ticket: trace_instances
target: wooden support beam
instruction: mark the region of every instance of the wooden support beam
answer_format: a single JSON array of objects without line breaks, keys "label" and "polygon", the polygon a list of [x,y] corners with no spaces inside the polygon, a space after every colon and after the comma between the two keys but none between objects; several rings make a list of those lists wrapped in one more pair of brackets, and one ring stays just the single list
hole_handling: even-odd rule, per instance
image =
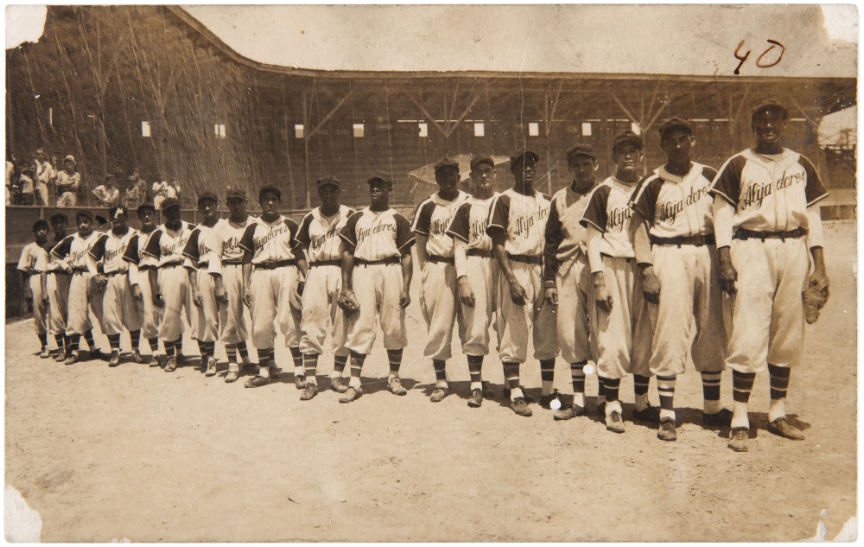
[{"label": "wooden support beam", "polygon": [[349,89],[348,93],[339,100],[338,102],[321,120],[305,137],[309,138],[313,137],[338,111],[353,94],[353,90]]},{"label": "wooden support beam", "polygon": [[639,123],[639,122],[614,93],[610,94],[613,99],[618,105],[629,119],[634,123]]},{"label": "wooden support beam", "polygon": [[448,139],[464,119],[478,101],[480,97],[480,93],[476,93],[473,99],[460,115],[459,117],[452,125],[445,136]]},{"label": "wooden support beam", "polygon": [[429,112],[424,108],[422,104],[406,91],[402,91],[415,105],[421,112],[438,130],[445,138],[449,137],[445,128],[439,124]]}]

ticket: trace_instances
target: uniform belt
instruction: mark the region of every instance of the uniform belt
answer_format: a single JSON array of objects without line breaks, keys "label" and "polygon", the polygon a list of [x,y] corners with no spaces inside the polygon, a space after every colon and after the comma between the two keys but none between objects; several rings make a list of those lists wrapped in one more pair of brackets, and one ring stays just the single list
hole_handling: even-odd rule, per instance
[{"label": "uniform belt", "polygon": [[333,260],[325,260],[315,261],[310,264],[310,267],[325,266],[341,266],[341,260],[335,259]]},{"label": "uniform belt", "polygon": [[182,262],[181,261],[178,261],[174,262],[169,262],[156,266],[160,269],[166,268],[170,268],[182,266]]},{"label": "uniform belt", "polygon": [[632,257],[615,257],[606,253],[601,252],[601,256],[604,257],[610,258],[621,259],[627,261],[628,263],[633,261],[635,259]]},{"label": "uniform belt", "polygon": [[448,264],[453,265],[455,262],[453,257],[445,257],[437,255],[427,255],[427,261],[434,263],[444,263]]},{"label": "uniform belt", "polygon": [[367,266],[367,265],[390,264],[396,264],[400,263],[400,257],[395,256],[392,256],[381,259],[374,260],[370,260],[359,258],[355,258],[355,261],[357,264]]},{"label": "uniform belt", "polygon": [[509,259],[514,261],[537,265],[542,265],[542,257],[540,256],[513,254],[507,253]]},{"label": "uniform belt", "polygon": [[152,270],[157,268],[150,264],[146,264],[148,265],[142,265],[138,266],[138,270],[141,271]]},{"label": "uniform belt", "polygon": [[491,251],[487,250],[479,249],[475,248],[471,248],[466,251],[466,256],[477,256],[485,258],[491,258],[492,254]]},{"label": "uniform belt", "polygon": [[745,240],[750,239],[759,239],[763,240],[770,238],[776,238],[784,240],[788,238],[792,239],[801,237],[807,235],[807,230],[801,227],[788,231],[776,231],[772,232],[758,231],[753,231],[742,228],[737,229],[733,237],[737,239]]},{"label": "uniform belt", "polygon": [[197,263],[196,267],[199,268],[203,268],[208,266],[209,262],[207,261],[201,261]]},{"label": "uniform belt", "polygon": [[682,245],[693,245],[698,246],[715,244],[715,238],[713,234],[707,234],[703,235],[670,237],[668,238],[650,235],[650,242],[655,245],[674,245],[679,247]]},{"label": "uniform belt", "polygon": [[52,274],[56,274],[69,275],[72,273],[67,271],[61,270],[53,270],[46,273]]},{"label": "uniform belt", "polygon": [[269,270],[283,267],[292,266],[296,265],[296,259],[289,259],[291,260],[271,261],[252,264],[257,269],[265,269]]},{"label": "uniform belt", "polygon": [[89,269],[85,268],[81,268],[75,267],[77,268],[72,268],[72,273],[75,274],[80,274],[87,273]]},{"label": "uniform belt", "polygon": [[223,260],[222,263],[223,267],[225,265],[242,265],[242,260]]},{"label": "uniform belt", "polygon": [[104,275],[110,277],[117,275],[126,274],[127,272],[128,271],[118,270],[117,270],[109,272],[105,272]]}]

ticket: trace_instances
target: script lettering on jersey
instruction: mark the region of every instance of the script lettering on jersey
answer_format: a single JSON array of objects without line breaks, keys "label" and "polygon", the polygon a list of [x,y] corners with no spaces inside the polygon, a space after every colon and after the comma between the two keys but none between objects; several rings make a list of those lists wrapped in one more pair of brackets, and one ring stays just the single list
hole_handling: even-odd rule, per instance
[{"label": "script lettering on jersey", "polygon": [[188,237],[172,238],[166,242],[166,238],[162,237],[160,240],[160,248],[162,256],[180,255],[185,247]]},{"label": "script lettering on jersey", "polygon": [[708,195],[708,187],[703,187],[698,189],[691,189],[687,197],[683,200],[662,202],[658,203],[659,221],[665,221],[674,222],[678,213],[682,212],[685,207],[690,207],[695,205],[704,197]]},{"label": "script lettering on jersey", "polygon": [[233,251],[237,249],[239,245],[239,239],[236,235],[224,241],[224,251]]},{"label": "script lettering on jersey", "polygon": [[624,224],[632,215],[632,210],[628,207],[624,207],[620,208],[615,208],[609,211],[606,231],[619,231],[623,229]]},{"label": "script lettering on jersey", "polygon": [[472,241],[476,240],[481,239],[486,236],[486,222],[485,215],[475,218],[470,227],[470,235],[469,239]]},{"label": "script lettering on jersey", "polygon": [[358,228],[357,233],[358,243],[362,241],[366,238],[374,234],[387,231],[395,233],[397,230],[395,223],[381,223],[383,224],[378,224],[369,228]]},{"label": "script lettering on jersey", "polygon": [[752,207],[757,209],[762,207],[764,198],[773,194],[774,189],[778,190],[784,190],[796,184],[805,182],[806,178],[806,174],[802,171],[791,174],[785,174],[781,177],[773,182],[752,184],[746,188],[739,201],[740,208],[744,209]]},{"label": "script lettering on jersey", "polygon": [[518,217],[513,222],[513,227],[511,231],[512,236],[528,238],[530,237],[530,231],[533,226],[543,220],[548,215],[548,210],[544,209],[540,209],[532,214]]},{"label": "script lettering on jersey", "polygon": [[263,248],[267,243],[283,234],[289,230],[289,227],[283,222],[279,222],[277,227],[271,227],[269,232],[262,236],[254,236],[254,242],[255,248]]},{"label": "script lettering on jersey", "polygon": [[444,235],[446,231],[450,224],[451,218],[444,218],[440,219],[435,219],[431,220],[430,225],[430,234],[437,235]]},{"label": "script lettering on jersey", "polygon": [[108,262],[112,261],[123,254],[125,250],[123,246],[119,246],[116,248],[110,249],[106,247],[104,254],[104,262]]},{"label": "script lettering on jersey", "polygon": [[332,238],[338,237],[339,232],[339,228],[338,224],[335,224],[330,228],[323,234],[315,234],[310,236],[310,247],[316,250],[322,247],[327,239]]}]

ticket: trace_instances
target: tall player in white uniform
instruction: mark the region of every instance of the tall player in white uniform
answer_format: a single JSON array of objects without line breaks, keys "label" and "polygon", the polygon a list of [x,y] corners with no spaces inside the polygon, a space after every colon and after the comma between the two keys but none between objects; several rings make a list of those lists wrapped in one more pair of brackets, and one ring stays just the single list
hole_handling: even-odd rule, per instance
[{"label": "tall player in white uniform", "polygon": [[[691,351],[694,365],[702,376],[704,405],[703,422],[707,425],[718,425],[727,415],[721,414],[720,385],[725,355],[725,333],[722,318],[721,293],[717,274],[712,215],[712,199],[708,191],[716,172],[710,167],[691,161],[691,152],[695,142],[691,125],[685,120],[672,118],[659,127],[661,146],[667,159],[666,163],[640,182],[632,198],[635,255],[641,272],[645,299],[658,305],[649,368],[656,377],[661,406],[658,439],[669,441],[677,440],[674,401],[676,376],[684,373]],[[695,319],[695,339],[692,327]]]},{"label": "tall player in white uniform", "polygon": [[544,261],[543,278],[546,303],[556,308],[557,336],[558,346],[562,356],[570,365],[574,395],[572,401],[556,411],[553,416],[555,420],[567,420],[584,412],[585,365],[592,358],[589,340],[589,298],[591,282],[587,254],[586,230],[580,222],[595,184],[595,173],[599,167],[591,144],[577,144],[567,151],[568,166],[573,177],[571,184],[557,192],[552,197],[549,217],[545,229]]},{"label": "tall player in white uniform", "polygon": [[246,344],[248,330],[245,317],[243,273],[242,262],[244,252],[239,243],[247,227],[254,219],[246,213],[246,196],[244,191],[236,188],[229,188],[226,193],[226,200],[229,210],[229,217],[218,221],[214,229],[221,240],[221,277],[227,296],[227,304],[219,307],[220,340],[224,345],[228,361],[228,369],[225,379],[226,383],[233,383],[239,378],[240,368],[237,359],[238,351],[244,364],[248,362],[248,352]]},{"label": "tall player in white uniform", "polygon": [[183,252],[186,263],[194,308],[192,329],[193,338],[197,340],[201,357],[201,367],[208,377],[216,375],[215,343],[221,329],[222,309],[227,303],[227,296],[222,279],[222,242],[215,228],[218,221],[218,199],[213,192],[205,191],[198,196],[198,206],[203,222],[193,228]]},{"label": "tall player in white uniform", "polygon": [[519,383],[519,366],[526,361],[528,337],[532,336],[534,347],[534,357],[540,361],[542,385],[541,403],[549,404],[553,397],[554,361],[557,351],[554,307],[546,305],[543,298],[542,263],[545,224],[549,214],[550,202],[546,196],[534,190],[534,184],[539,156],[532,151],[524,150],[512,155],[509,168],[515,179],[514,187],[496,196],[490,208],[487,231],[493,242],[493,251],[501,269],[501,277],[496,294],[496,318],[500,340],[499,354],[503,364],[505,379],[510,392],[512,410],[519,416],[531,416],[532,412],[528,407]]},{"label": "tall player in white uniform", "polygon": [[303,289],[300,350],[303,355],[306,383],[301,400],[310,400],[318,393],[316,373],[319,356],[323,353],[324,343],[329,330],[331,337],[331,349],[334,355],[334,365],[330,377],[331,387],[335,392],[344,393],[347,389],[341,378],[349,355],[346,344],[347,326],[344,313],[338,308],[338,299],[342,284],[341,267],[341,258],[344,245],[339,233],[354,210],[339,203],[341,182],[334,177],[329,176],[319,179],[316,183],[321,205],[312,210],[302,219],[298,234],[298,240],[305,251],[309,267],[309,272]]},{"label": "tall player in white uniform", "polygon": [[66,229],[67,221],[64,214],[54,214],[50,220],[53,231],[53,242],[49,248],[48,264],[46,268],[46,288],[48,295],[49,331],[54,337],[58,349],[55,357],[55,361],[61,362],[66,360],[71,352],[71,346],[69,337],[66,333],[66,329],[68,310],[68,293],[71,280],[71,273],[65,270],[61,260],[51,253],[54,247],[66,238]]},{"label": "tall player in white uniform", "polygon": [[350,216],[340,233],[345,245],[342,257],[342,287],[339,305],[349,308],[347,345],[350,351],[351,365],[349,387],[339,402],[348,403],[362,395],[361,382],[362,367],[376,337],[376,324],[380,323],[383,334],[383,344],[387,352],[390,369],[388,377],[388,390],[399,396],[407,394],[398,375],[406,342],[405,309],[410,303],[410,287],[412,275],[412,262],[410,250],[415,240],[408,220],[389,206],[389,197],[393,184],[385,175],[375,175],[367,180],[370,191],[370,206]]},{"label": "tall player in white uniform", "polygon": [[826,197],[827,193],[812,163],[806,157],[780,145],[788,114],[786,108],[775,100],[767,100],[758,105],[751,116],[756,146],[738,153],[724,163],[713,183],[711,191],[714,197],[713,219],[719,254],[719,276],[722,289],[734,296],[732,323],[726,365],[733,370],[733,390],[734,404],[729,447],[736,451],[746,451],[749,433],[748,402],[756,373],[768,368],[770,379],[769,431],[794,440],[804,440],[804,434],[786,418],[785,404],[791,369],[800,364],[804,335],[804,320],[802,291],[813,285],[827,295],[829,284],[823,257],[823,232],[818,202]]},{"label": "tall player in white uniform", "polygon": [[604,411],[606,428],[617,433],[624,433],[622,409],[618,396],[621,377],[629,373],[633,373],[635,398],[634,416],[644,419],[651,418],[651,408],[648,404],[649,360],[651,337],[650,324],[645,317],[646,313],[640,278],[636,274],[631,223],[632,211],[628,205],[629,199],[639,179],[638,170],[642,157],[642,138],[628,131],[614,137],[612,154],[617,173],[601,182],[593,192],[581,222],[587,229],[588,262],[592,273],[592,289],[594,296],[591,314],[598,374],[606,399]]},{"label": "tall player in white uniform", "polygon": [[471,394],[467,405],[475,408],[481,406],[483,398],[482,371],[484,356],[488,354],[490,341],[489,328],[495,308],[495,292],[499,283],[500,269],[497,261],[492,258],[492,240],[485,230],[490,207],[495,196],[492,185],[495,175],[494,161],[487,155],[477,155],[471,159],[471,196],[459,207],[447,231],[448,236],[452,236],[460,312],[465,325],[462,337],[462,349],[467,358],[471,384]]},{"label": "tall player in white uniform", "polygon": [[[295,361],[301,357],[299,347],[300,327],[299,320],[292,310],[292,300],[307,272],[307,263],[297,238],[298,225],[293,220],[281,215],[278,211],[282,193],[276,186],[264,186],[259,192],[259,202],[262,208],[262,215],[249,224],[239,244],[244,251],[243,268],[245,302],[251,308],[252,322],[252,338],[259,357],[259,373],[244,385],[250,388],[260,387],[269,384],[272,373],[276,373],[274,346],[277,329],[282,335]],[[295,366],[295,385],[306,382],[298,377]]]},{"label": "tall player in white uniform", "polygon": [[457,210],[468,196],[457,188],[460,180],[458,163],[446,158],[435,164],[435,175],[439,190],[417,206],[412,227],[416,240],[415,249],[418,267],[421,274],[421,311],[427,326],[427,340],[423,356],[432,360],[437,383],[430,396],[431,402],[440,402],[447,395],[449,388],[446,376],[446,361],[452,354],[451,348],[454,322],[458,317],[460,339],[463,335],[464,321],[457,307],[457,292],[453,240],[446,232]]},{"label": "tall player in white uniform", "polygon": [[191,226],[180,218],[180,202],[173,198],[167,198],[160,204],[166,220],[150,236],[143,251],[141,264],[148,267],[147,271],[153,304],[164,309],[158,329],[167,357],[164,372],[174,372],[181,360],[182,335],[184,331],[184,322],[191,325],[192,295],[184,263],[183,251],[191,233]]},{"label": "tall player in white uniform", "polygon": [[[39,357],[44,358],[50,357],[47,346],[48,306],[48,294],[46,284],[46,269],[48,262],[47,238],[49,227],[47,222],[41,219],[35,222],[33,226],[34,240],[23,248],[16,268],[21,272],[24,291],[24,298],[31,301],[34,326],[40,345]],[[62,352],[63,340],[61,336],[57,341],[58,347]]]},{"label": "tall player in white uniform", "polygon": [[142,315],[132,295],[128,274],[129,264],[123,257],[131,239],[137,236],[137,232],[128,226],[127,217],[128,213],[125,207],[111,207],[109,215],[113,228],[99,237],[90,252],[90,256],[93,260],[88,262],[88,267],[94,278],[94,282],[103,286],[103,329],[109,341],[111,352],[108,364],[113,368],[120,364],[120,336],[124,329],[129,330],[133,361],[139,363],[143,362],[138,348],[140,340],[140,331],[142,323]]},{"label": "tall player in white uniform", "polygon": [[[158,366],[162,360],[158,352],[158,326],[161,321],[162,309],[154,304],[151,292],[148,270],[156,266],[141,264],[142,253],[148,239],[156,228],[156,211],[152,204],[144,203],[137,208],[136,212],[142,227],[131,237],[123,256],[123,260],[129,264],[128,271],[128,278],[132,296],[138,303],[138,307],[142,317],[141,333],[147,341],[151,350],[150,367]],[[140,349],[135,345],[134,350]]]}]

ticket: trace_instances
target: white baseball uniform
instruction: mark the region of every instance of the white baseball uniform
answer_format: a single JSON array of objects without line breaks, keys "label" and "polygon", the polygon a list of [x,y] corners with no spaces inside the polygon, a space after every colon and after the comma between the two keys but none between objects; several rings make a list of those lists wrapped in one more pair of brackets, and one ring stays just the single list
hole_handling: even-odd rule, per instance
[{"label": "white baseball uniform", "polygon": [[247,216],[243,223],[236,225],[228,219],[220,219],[214,227],[215,231],[222,243],[221,260],[222,266],[221,270],[223,282],[228,298],[228,304],[219,308],[220,341],[227,345],[235,345],[248,339],[248,330],[244,313],[244,307],[243,303],[244,293],[242,270],[243,249],[238,245],[249,224],[255,220],[251,217]]},{"label": "white baseball uniform", "polygon": [[198,292],[202,305],[194,307],[192,330],[192,338],[200,342],[215,342],[218,337],[222,315],[219,311],[221,307],[216,299],[215,286],[215,277],[221,275],[222,242],[214,227],[209,227],[201,224],[193,228],[182,254],[186,258],[185,267],[193,272],[196,277]]},{"label": "white baseball uniform", "polygon": [[164,308],[158,330],[159,338],[172,342],[181,338],[184,331],[183,319],[191,325],[191,309],[194,305],[191,299],[191,291],[182,253],[191,234],[191,226],[183,220],[178,231],[171,230],[163,223],[150,236],[143,251],[141,265],[158,268],[157,283],[164,302]]},{"label": "white baseball uniform", "polygon": [[66,261],[67,269],[72,270],[72,278],[70,282],[68,300],[67,334],[71,335],[75,334],[82,335],[91,330],[92,325],[88,314],[91,309],[97,321],[101,326],[103,320],[102,297],[101,291],[94,287],[92,283],[92,275],[88,269],[87,264],[90,250],[102,234],[94,231],[86,238],[82,238],[77,232],[61,241],[52,251],[52,255],[58,259]]},{"label": "white baseball uniform", "polygon": [[40,335],[47,333],[48,321],[48,307],[45,302],[45,295],[43,291],[41,276],[46,270],[48,262],[48,251],[35,242],[31,242],[23,248],[17,265],[17,269],[30,275],[27,281],[31,291],[34,326],[36,333]]},{"label": "white baseball uniform", "polygon": [[71,272],[66,269],[67,265],[53,253],[56,244],[49,252],[48,263],[46,269],[47,274],[46,285],[49,302],[49,330],[51,335],[62,335],[66,332],[68,309],[69,289],[71,281]]},{"label": "white baseball uniform", "polygon": [[130,331],[140,330],[142,322],[142,316],[137,303],[132,296],[128,274],[129,264],[123,257],[131,239],[137,238],[138,232],[130,227],[126,233],[118,236],[112,229],[99,237],[89,252],[91,259],[91,274],[97,273],[94,268],[98,262],[98,268],[107,278],[107,283],[103,292],[103,330],[106,335],[122,334],[124,327]]},{"label": "white baseball uniform", "polygon": [[139,306],[142,311],[142,336],[148,340],[158,336],[158,327],[162,319],[163,310],[152,302],[152,294],[147,271],[156,267],[153,263],[147,264],[146,260],[142,263],[142,255],[144,247],[152,232],[146,233],[138,231],[130,238],[122,259],[129,264],[128,275],[130,287],[137,285],[141,291],[142,299]]}]

